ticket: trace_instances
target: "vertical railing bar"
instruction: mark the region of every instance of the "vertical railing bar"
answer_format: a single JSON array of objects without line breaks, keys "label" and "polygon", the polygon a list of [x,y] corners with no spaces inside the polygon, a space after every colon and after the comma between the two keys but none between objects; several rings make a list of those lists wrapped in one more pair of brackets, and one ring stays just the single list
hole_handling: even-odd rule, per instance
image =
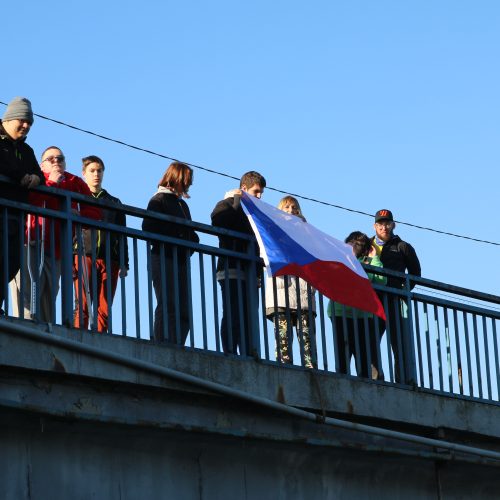
[{"label": "vertical railing bar", "polygon": [[[272,279],[273,295],[273,301],[274,313],[273,317],[275,342],[276,350],[276,361],[279,363],[283,363],[282,355],[281,350],[281,337],[279,329],[279,314],[278,310],[277,287],[277,279],[273,275]],[[281,278],[285,280],[285,277]]]},{"label": "vertical railing bar", "polygon": [[202,314],[202,329],[203,349],[206,350],[208,349],[207,322],[206,311],[206,294],[205,279],[204,258],[203,260],[204,254],[200,251],[198,254],[199,263],[200,283],[201,310]]},{"label": "vertical railing bar", "polygon": [[486,316],[482,316],[483,330],[483,340],[484,346],[485,366],[486,373],[487,389],[487,395],[488,399],[492,400],[491,383],[490,364],[489,355],[488,328],[487,330]]},{"label": "vertical railing bar", "polygon": [[148,242],[146,242],[147,275],[148,291],[148,308],[149,330],[149,340],[155,340],[154,331],[154,320],[153,297],[153,289],[152,266],[152,253],[151,244]]},{"label": "vertical railing bar", "polygon": [[[96,250],[97,246],[96,233],[96,229],[91,227],[91,281],[92,285],[91,296],[91,301],[87,304],[88,314],[92,316],[93,331],[98,331],[98,306],[99,308],[97,293],[97,255]],[[85,254],[83,257],[85,267],[87,265],[87,257]],[[84,234],[82,229],[82,239],[84,238]]]},{"label": "vertical railing bar", "polygon": [[371,349],[371,345],[369,335],[373,335],[370,331],[368,318],[368,314],[365,312],[363,312],[364,338],[366,352],[367,376],[368,379],[372,379],[372,364]]},{"label": "vertical railing bar", "polygon": [[474,312],[472,316],[473,318],[473,326],[474,340],[475,356],[476,372],[478,385],[479,395],[480,398],[483,398],[483,392],[481,372],[480,362],[479,355],[480,357],[477,322],[477,316]]},{"label": "vertical railing bar", "polygon": [[[194,349],[195,347],[195,342],[194,337],[195,333],[194,326],[193,310],[192,297],[192,284],[191,261],[191,255],[189,251],[183,250],[180,254],[184,254],[185,264],[187,272],[187,300],[189,327],[189,333],[191,348]],[[185,346],[185,341],[179,345]],[[184,332],[182,332],[182,336],[186,336]]]},{"label": "vertical railing bar", "polygon": [[458,318],[457,309],[453,307],[453,319],[454,325],[455,339],[457,358],[457,376],[459,388],[459,393],[463,396],[463,378],[461,356],[461,348],[459,335]]},{"label": "vertical railing bar", "polygon": [[391,332],[391,335],[395,333],[396,339],[396,344],[399,358],[395,369],[396,375],[399,371],[400,378],[399,383],[407,383],[406,377],[406,373],[405,360],[404,353],[405,353],[403,344],[404,340],[404,332],[402,326],[401,305],[401,301],[398,296],[393,296],[392,301],[394,308],[395,317],[396,321],[396,332]]},{"label": "vertical railing bar", "polygon": [[172,248],[173,277],[173,291],[175,322],[175,330],[172,336],[174,339],[174,343],[178,345],[182,345],[181,338],[180,313],[179,290],[179,272],[178,245],[173,245]]},{"label": "vertical railing bar", "polygon": [[495,363],[496,383],[497,397],[497,401],[500,400],[500,366],[499,362],[498,341],[496,327],[496,320],[493,318],[491,318],[493,335],[493,341],[494,355]]},{"label": "vertical railing bar", "polygon": [[352,353],[350,352],[349,337],[349,330],[347,324],[346,307],[342,303],[342,326],[343,330],[344,350],[345,372],[347,375],[351,375],[350,364],[350,360]]},{"label": "vertical railing bar", "polygon": [[317,369],[318,365],[317,349],[316,334],[316,325],[315,318],[313,315],[313,304],[315,304],[315,298],[311,290],[311,286],[307,282],[307,306],[308,335],[309,341],[311,361],[312,367]]},{"label": "vertical railing bar", "polygon": [[216,262],[215,255],[212,255],[211,258],[212,286],[213,302],[214,320],[215,340],[216,352],[221,352],[220,339],[219,320],[218,299],[218,295],[216,273],[217,275],[216,266]]},{"label": "vertical railing bar", "polygon": [[472,366],[470,348],[470,343],[468,323],[467,314],[465,311],[462,311],[463,315],[464,325],[464,331],[466,344],[467,372],[468,377],[469,393],[469,397],[474,395],[473,387]]},{"label": "vertical railing bar", "polygon": [[140,311],[139,288],[139,281],[138,258],[138,249],[137,238],[133,237],[133,254],[134,266],[135,300],[136,334],[137,338],[140,338],[141,334],[140,333]]},{"label": "vertical railing bar", "polygon": [[[106,280],[106,294],[108,306],[108,319],[107,332],[111,334],[113,333],[112,321],[113,297],[112,293],[113,271],[113,264],[111,260],[111,236],[109,231],[105,231],[105,238],[106,242],[105,251],[105,262],[107,279]],[[98,297],[95,303],[94,309],[99,309],[100,306]],[[94,315],[97,312],[94,310]],[[101,238],[102,236],[102,230],[101,232]]]},{"label": "vertical railing bar", "polygon": [[[3,289],[4,305],[0,304],[0,309],[3,305],[5,314],[7,317],[9,310],[8,278],[9,274],[8,269],[9,256],[8,245],[8,208],[4,206],[2,211],[3,227],[3,239],[2,237],[3,254],[4,258],[1,264],[3,267],[3,274],[4,282],[0,284]],[[20,307],[24,307],[24,297],[21,297],[21,303]]]},{"label": "vertical railing bar", "polygon": [[264,350],[264,359],[270,360],[269,345],[269,340],[267,324],[266,315],[266,301],[265,297],[266,297],[267,282],[266,277],[264,274],[267,273],[267,270],[262,273],[260,278],[261,282],[260,293],[261,297],[262,311],[262,316],[261,314],[263,332]]},{"label": "vertical railing bar", "polygon": [[413,301],[414,314],[415,328],[415,332],[417,340],[417,354],[418,368],[420,379],[420,383],[418,384],[422,387],[425,387],[424,378],[425,380],[423,369],[422,345],[422,340],[420,330],[419,318],[418,307],[419,302],[416,300]]},{"label": "vertical railing bar", "polygon": [[[50,260],[51,264],[50,269],[52,270],[50,278],[52,282],[51,311],[51,316],[53,321],[56,322],[56,303],[57,289],[59,278],[60,272],[56,272],[56,260],[55,255],[56,251],[55,242],[55,224],[53,220],[49,219],[50,243]],[[47,228],[47,221],[46,226]]]},{"label": "vertical railing bar", "polygon": [[[26,221],[27,217],[24,210],[20,212],[20,216],[18,220],[18,232],[19,230],[18,247],[20,250],[20,258],[19,287],[19,295],[18,299],[19,317],[25,320],[24,311],[25,282],[27,270],[26,262],[27,250],[25,246],[25,229],[30,232],[30,228]],[[8,307],[6,307],[5,314],[8,315]]]},{"label": "vertical railing bar", "polygon": [[453,362],[451,354],[451,341],[450,337],[449,328],[448,309],[447,307],[443,307],[444,322],[445,332],[446,352],[448,373],[448,390],[450,393],[454,393],[453,372]]},{"label": "vertical railing bar", "polygon": [[387,319],[385,323],[386,343],[386,347],[388,355],[389,376],[389,380],[394,383],[395,379],[395,373],[392,358],[391,352],[392,348],[391,335],[389,317],[389,301],[387,292],[383,292],[383,299],[384,309],[386,312],[386,317]]},{"label": "vertical railing bar", "polygon": [[[249,356],[250,354],[247,350],[247,342],[250,346],[250,337],[251,339],[250,331],[247,331],[246,324],[246,319],[243,302],[243,298],[242,279],[238,277],[237,281],[237,297],[238,303],[239,325],[239,337],[236,341],[237,344],[239,339],[240,356]],[[241,261],[238,259],[236,262],[236,269],[237,277],[242,275]],[[248,287],[248,283],[246,281],[244,285]],[[233,342],[235,339],[233,337]]]},{"label": "vertical railing bar", "polygon": [[427,303],[423,303],[425,323],[425,337],[426,341],[427,361],[427,366],[429,377],[429,388],[434,389],[434,381],[432,363],[431,347],[430,325],[429,318],[429,314],[427,306]]},{"label": "vertical railing bar", "polygon": [[[157,327],[158,334],[161,328],[163,335],[163,342],[171,342],[174,340],[169,337],[173,334],[170,330],[169,317],[168,299],[169,291],[167,288],[167,278],[166,274],[168,271],[166,264],[166,251],[164,243],[160,243],[160,276],[161,300],[162,320],[162,324]],[[158,343],[159,339],[155,338]]]},{"label": "vertical railing bar", "polygon": [[438,310],[437,305],[433,305],[434,316],[434,320],[436,332],[436,351],[438,363],[438,370],[439,388],[440,392],[444,390],[443,383],[443,368],[442,355],[441,348],[442,350],[441,341],[441,331],[439,321],[439,314]]},{"label": "vertical railing bar", "polygon": [[125,260],[125,243],[126,235],[120,232],[119,239],[119,269],[120,291],[120,300],[122,320],[122,336],[127,336],[127,323],[126,314],[127,310],[126,297],[126,289],[125,278],[122,274],[122,270],[126,269]]},{"label": "vertical railing bar", "polygon": [[383,370],[382,360],[381,355],[381,343],[380,322],[380,318],[374,316],[373,320],[374,326],[374,332],[376,341],[375,346],[376,346],[377,370],[377,380],[384,380],[385,376]]},{"label": "vertical railing bar", "polygon": [[360,341],[360,337],[358,325],[358,316],[357,309],[351,307],[354,341],[354,353],[356,372],[358,377],[362,377],[362,366],[360,348],[361,350]]},{"label": "vertical railing bar", "polygon": [[286,339],[287,337],[288,353],[289,359],[291,364],[294,364],[293,347],[293,328],[289,300],[289,291],[288,276],[283,276],[284,284],[285,311],[286,324],[287,332]]},{"label": "vertical railing bar", "polygon": [[[297,321],[295,326],[299,345],[299,351],[302,368],[305,366],[305,340],[302,322],[302,312],[300,294],[300,290],[299,277],[295,276],[291,278],[295,281],[295,287],[297,306],[296,314],[297,318]],[[292,329],[293,327],[293,321],[292,323]]]},{"label": "vertical railing bar", "polygon": [[[328,359],[327,355],[326,334],[325,315],[323,298],[322,294],[318,293],[319,315],[321,339],[322,346],[323,368],[326,371],[328,371]],[[332,312],[332,318],[334,315]]]}]

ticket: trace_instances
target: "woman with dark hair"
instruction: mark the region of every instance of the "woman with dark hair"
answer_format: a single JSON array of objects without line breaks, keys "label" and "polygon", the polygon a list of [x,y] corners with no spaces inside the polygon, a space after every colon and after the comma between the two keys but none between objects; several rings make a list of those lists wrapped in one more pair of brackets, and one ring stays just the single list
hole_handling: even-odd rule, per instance
[{"label": "woman with dark hair", "polygon": [[[189,330],[190,318],[189,310],[190,300],[188,292],[188,268],[192,251],[185,247],[153,240],[151,254],[151,266],[153,285],[157,302],[154,321],[154,337],[156,341],[161,342],[165,341],[184,346]],[[149,202],[147,210],[191,221],[191,215],[187,204],[182,198],[189,198],[188,191],[193,182],[193,171],[188,165],[178,162],[172,162],[159,182],[158,189],[156,193]],[[192,229],[184,225],[155,219],[145,218],[142,225],[142,229],[149,232],[198,243],[200,238]]]},{"label": "woman with dark hair", "polygon": [[[378,351],[379,343],[375,333],[375,325],[373,314],[365,312],[330,301],[327,312],[329,317],[335,322],[336,342],[336,347],[338,354],[338,360],[337,373],[348,374],[351,356],[355,355],[356,370],[358,375],[367,378],[371,378],[371,368],[368,361],[368,353],[370,353],[371,364],[377,369],[379,379],[383,379],[382,369],[378,362],[380,358]],[[353,248],[353,253],[360,262],[377,267],[383,267],[379,257],[368,236],[360,231],[354,231],[344,241]],[[380,284],[385,284],[387,280],[385,276],[368,273],[369,281]]]}]

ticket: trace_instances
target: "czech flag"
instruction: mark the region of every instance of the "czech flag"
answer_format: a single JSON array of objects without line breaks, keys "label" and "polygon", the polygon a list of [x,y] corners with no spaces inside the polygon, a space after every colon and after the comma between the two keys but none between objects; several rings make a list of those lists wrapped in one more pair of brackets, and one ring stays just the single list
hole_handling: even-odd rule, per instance
[{"label": "czech flag", "polygon": [[241,200],[243,208],[248,217],[260,246],[261,252],[270,276],[291,275],[301,277],[325,296],[336,302],[372,313],[385,319],[384,309],[371,284],[362,266],[353,253],[352,247],[326,234],[297,217],[287,213],[243,192]]}]

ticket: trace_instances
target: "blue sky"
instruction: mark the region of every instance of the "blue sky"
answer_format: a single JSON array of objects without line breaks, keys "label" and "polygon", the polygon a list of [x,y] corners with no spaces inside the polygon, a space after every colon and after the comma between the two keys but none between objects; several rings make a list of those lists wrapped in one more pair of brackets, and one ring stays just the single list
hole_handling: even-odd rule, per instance
[{"label": "blue sky", "polygon": [[[31,98],[35,112],[152,150],[239,177],[245,170],[258,170],[266,176],[269,186],[370,213],[382,208],[391,208],[397,220],[499,242],[494,208],[498,190],[500,92],[500,3],[493,1],[363,1],[271,2],[189,1],[99,2],[92,0],[84,3],[45,1],[2,6],[4,54],[0,100],[6,102],[19,95]],[[27,139],[39,157],[46,145],[59,145],[68,157],[68,170],[79,174],[81,157],[96,153],[106,162],[105,187],[128,204],[145,207],[169,162],[37,119]],[[425,277],[497,294],[500,275],[496,263],[500,248],[398,225],[396,233],[416,247]],[[354,229],[372,233],[373,218],[305,201],[300,204],[309,222],[341,240]],[[189,202],[194,220],[208,223],[213,206],[236,181],[197,170]],[[267,190],[263,200],[276,205],[282,195]]]}]

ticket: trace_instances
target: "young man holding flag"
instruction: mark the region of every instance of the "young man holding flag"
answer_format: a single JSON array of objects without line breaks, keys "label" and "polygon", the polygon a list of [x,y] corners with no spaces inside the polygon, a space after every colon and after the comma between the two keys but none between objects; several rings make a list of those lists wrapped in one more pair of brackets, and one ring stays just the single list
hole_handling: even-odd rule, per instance
[{"label": "young man holding flag", "polygon": [[[241,355],[251,355],[251,350],[247,287],[243,262],[235,258],[227,258],[222,256],[218,258],[217,269],[217,279],[221,287],[223,313],[221,323],[221,333],[222,345],[224,353],[237,354],[238,347]],[[259,256],[259,247],[250,223],[241,206],[242,191],[260,200],[266,185],[266,179],[257,172],[251,171],[244,174],[240,181],[240,188],[227,192],[223,200],[219,201],[213,210],[211,216],[213,226],[240,232],[250,235],[254,241],[256,256]],[[219,236],[219,248],[243,253],[247,253],[247,241],[230,236]],[[257,304],[257,288],[255,294],[255,301]],[[257,272],[260,276],[260,266]]]}]

